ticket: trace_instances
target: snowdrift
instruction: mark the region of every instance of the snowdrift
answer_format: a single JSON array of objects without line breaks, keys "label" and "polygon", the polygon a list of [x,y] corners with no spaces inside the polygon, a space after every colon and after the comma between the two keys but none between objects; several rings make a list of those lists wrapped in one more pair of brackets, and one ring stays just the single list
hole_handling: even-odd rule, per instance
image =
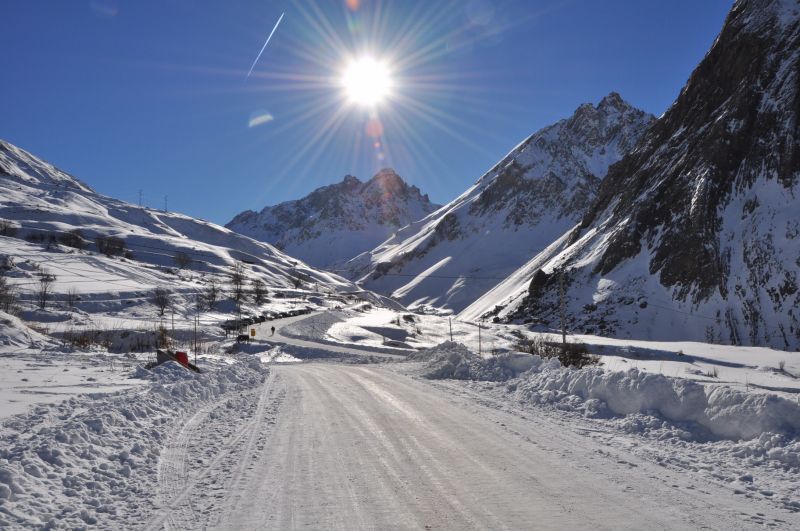
[{"label": "snowdrift", "polygon": [[592,417],[626,416],[644,414],[685,426],[685,438],[699,440],[716,439],[749,440],[772,434],[793,438],[800,436],[800,405],[783,397],[772,394],[748,393],[724,387],[708,388],[689,380],[672,378],[635,369],[624,372],[610,371],[595,367],[582,369],[565,368],[555,359],[543,359],[537,355],[509,354],[483,360],[461,344],[447,342],[420,352],[412,359],[428,362],[421,375],[430,379],[449,379],[503,381],[519,377],[515,382],[510,382],[507,389],[516,401],[525,404],[552,405],[559,409],[579,412]]},{"label": "snowdrift", "polygon": [[[462,344],[448,341],[432,348],[419,351],[408,358],[412,361],[427,361],[421,376],[430,379],[451,379],[497,381],[504,381],[515,377],[524,372],[544,363],[548,364],[551,360],[543,361],[540,357],[519,353],[507,353],[499,356],[483,359]],[[556,360],[556,366],[560,366]]]},{"label": "snowdrift", "polygon": [[226,394],[237,395],[263,382],[268,372],[256,358],[199,374],[192,373],[172,361],[149,371],[141,368],[134,375],[152,380],[145,392],[123,392],[113,395],[84,395],[72,398],[58,405],[38,406],[32,413],[13,417],[4,423],[0,433],[0,528],[23,527],[51,527],[82,528],[95,525],[114,528],[114,521],[143,521],[152,507],[152,496],[141,495],[155,489],[161,443],[184,415],[189,414],[209,401]]},{"label": "snowdrift", "polygon": [[599,368],[578,370],[561,368],[535,369],[523,375],[513,395],[522,403],[553,404],[560,408],[581,411],[590,416],[648,414],[678,423],[694,424],[693,438],[709,436],[734,440],[750,440],[766,432],[794,437],[800,434],[800,405],[776,395],[748,393],[722,387],[709,390],[700,384],[688,380],[671,378],[634,369],[624,372],[609,372]]}]

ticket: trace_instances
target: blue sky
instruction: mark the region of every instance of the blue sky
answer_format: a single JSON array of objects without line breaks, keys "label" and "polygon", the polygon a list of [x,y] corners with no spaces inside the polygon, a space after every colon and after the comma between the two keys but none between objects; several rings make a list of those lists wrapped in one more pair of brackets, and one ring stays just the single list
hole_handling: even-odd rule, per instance
[{"label": "blue sky", "polygon": [[[720,30],[732,0],[605,0],[459,0],[329,0],[320,2],[184,0],[4,0],[1,42],[4,53],[0,91],[0,136],[65,169],[102,193],[137,203],[140,189],[147,205],[161,208],[167,195],[169,208],[224,224],[240,211],[297,198],[320,186],[340,181],[348,172],[366,181],[379,167],[390,166],[437,202],[452,200],[528,134],[570,114],[583,102],[596,102],[613,90],[631,103],[658,116],[669,106]],[[393,64],[394,94],[373,111],[344,102],[338,80],[348,57],[367,53]],[[244,78],[267,35],[282,12],[285,16],[249,80]],[[252,118],[271,116],[270,120],[251,127]]]}]

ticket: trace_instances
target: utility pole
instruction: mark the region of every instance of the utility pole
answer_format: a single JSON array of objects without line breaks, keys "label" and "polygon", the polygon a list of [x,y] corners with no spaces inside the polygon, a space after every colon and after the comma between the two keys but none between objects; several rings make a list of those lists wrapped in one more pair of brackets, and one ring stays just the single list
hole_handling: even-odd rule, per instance
[{"label": "utility pole", "polygon": [[168,197],[166,194],[164,197],[164,212],[168,212]]},{"label": "utility pole", "polygon": [[194,362],[196,366],[197,364],[197,327],[199,318],[199,314],[195,316],[194,321]]},{"label": "utility pole", "polygon": [[479,356],[483,355],[482,354],[482,347],[481,328],[481,322],[479,319],[478,323],[479,341]]},{"label": "utility pole", "polygon": [[142,189],[139,189],[138,193],[139,199],[138,203],[140,208],[142,205],[142,196],[143,192]]},{"label": "utility pole", "polygon": [[566,308],[565,285],[565,269],[560,270],[559,283],[560,315],[562,334],[562,352],[566,352]]},{"label": "utility pole", "polygon": [[453,342],[452,322],[452,317],[449,317],[449,325],[450,337],[450,341]]}]

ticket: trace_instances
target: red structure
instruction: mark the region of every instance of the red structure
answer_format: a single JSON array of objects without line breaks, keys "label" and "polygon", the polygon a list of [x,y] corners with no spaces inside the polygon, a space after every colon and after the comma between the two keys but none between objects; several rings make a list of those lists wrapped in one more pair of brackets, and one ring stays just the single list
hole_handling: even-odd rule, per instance
[{"label": "red structure", "polygon": [[188,368],[189,366],[189,362],[188,355],[186,352],[178,351],[176,352],[175,353],[175,358],[179,363]]}]

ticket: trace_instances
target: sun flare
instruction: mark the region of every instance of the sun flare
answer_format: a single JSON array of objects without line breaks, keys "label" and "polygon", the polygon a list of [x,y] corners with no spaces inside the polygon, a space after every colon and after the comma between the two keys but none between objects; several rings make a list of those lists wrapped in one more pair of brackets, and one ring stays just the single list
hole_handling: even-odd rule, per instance
[{"label": "sun flare", "polygon": [[366,106],[373,106],[382,102],[389,94],[392,87],[392,82],[390,70],[387,64],[369,57],[363,57],[351,61],[346,67],[341,79],[341,83],[350,102]]}]

